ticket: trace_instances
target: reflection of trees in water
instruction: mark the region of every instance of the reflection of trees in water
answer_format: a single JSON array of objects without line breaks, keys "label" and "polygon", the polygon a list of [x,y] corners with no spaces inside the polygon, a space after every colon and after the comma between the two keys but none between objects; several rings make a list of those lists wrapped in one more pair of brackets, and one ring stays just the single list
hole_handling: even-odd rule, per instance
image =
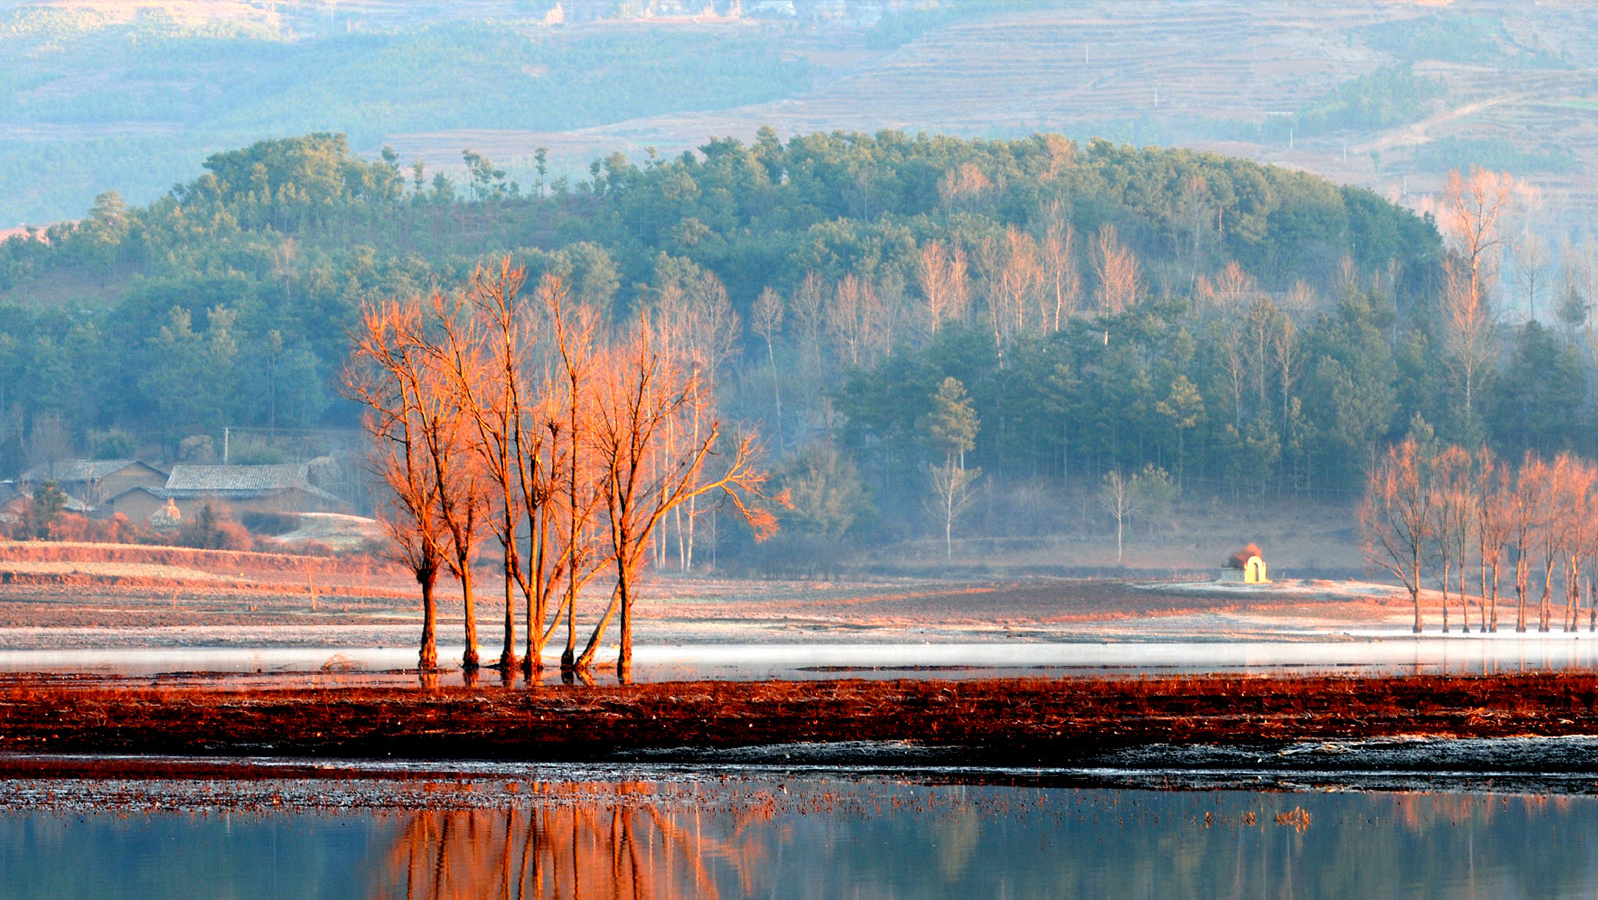
[{"label": "reflection of trees in water", "polygon": [[619,797],[584,801],[575,797],[558,797],[556,804],[506,810],[424,811],[408,814],[385,858],[386,872],[374,897],[413,900],[611,897],[644,898],[719,897],[717,875],[730,868],[744,895],[752,893],[765,850],[744,828],[753,821],[770,819],[770,810],[755,808],[732,816],[733,829],[726,836],[706,834],[710,827],[696,810],[678,811],[650,802],[646,786],[623,785]]}]

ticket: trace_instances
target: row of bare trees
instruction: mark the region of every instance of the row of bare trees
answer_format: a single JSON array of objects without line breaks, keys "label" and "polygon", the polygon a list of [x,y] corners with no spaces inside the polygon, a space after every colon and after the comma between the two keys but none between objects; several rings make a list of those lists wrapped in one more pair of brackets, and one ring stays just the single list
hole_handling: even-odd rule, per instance
[{"label": "row of bare trees", "polygon": [[1422,631],[1420,591],[1429,579],[1441,589],[1442,631],[1450,630],[1450,604],[1457,602],[1462,629],[1469,631],[1474,598],[1478,631],[1498,631],[1500,578],[1512,572],[1515,595],[1515,631],[1526,632],[1533,593],[1541,589],[1536,611],[1537,631],[1550,632],[1557,614],[1565,631],[1579,630],[1584,592],[1588,598],[1586,613],[1589,630],[1598,630],[1598,487],[1598,465],[1564,453],[1549,461],[1529,452],[1517,469],[1484,448],[1471,452],[1456,446],[1434,451],[1412,437],[1392,447],[1371,472],[1358,516],[1368,558],[1404,583],[1414,605],[1414,632]]},{"label": "row of bare trees", "polygon": [[[379,512],[400,557],[421,586],[424,618],[419,666],[437,667],[435,584],[445,571],[459,583],[464,607],[465,669],[479,666],[472,568],[490,539],[502,556],[505,610],[500,668],[508,674],[517,666],[516,609],[524,610],[525,647],[521,665],[530,676],[541,668],[544,649],[564,625],[563,673],[588,671],[611,622],[619,620],[619,675],[628,676],[638,581],[663,521],[713,498],[727,500],[762,538],[776,528],[765,498],[766,475],[753,437],[725,435],[715,410],[704,334],[681,329],[668,308],[613,332],[591,309],[570,303],[561,280],[545,276],[528,303],[521,296],[526,273],[505,261],[496,269],[477,268],[465,293],[369,304],[363,308],[345,381],[349,394],[366,406],[365,425],[374,439],[372,466],[387,488]],[[607,605],[588,616],[588,641],[578,650],[579,609],[585,588],[597,583],[608,587]]]}]

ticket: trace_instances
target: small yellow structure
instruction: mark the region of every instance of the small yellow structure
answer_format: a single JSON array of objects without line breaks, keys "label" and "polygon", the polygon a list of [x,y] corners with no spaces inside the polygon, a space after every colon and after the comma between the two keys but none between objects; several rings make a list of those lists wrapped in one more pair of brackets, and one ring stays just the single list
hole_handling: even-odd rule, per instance
[{"label": "small yellow structure", "polygon": [[1248,584],[1262,584],[1269,583],[1266,564],[1257,545],[1249,544],[1229,557],[1221,569],[1219,580],[1225,582],[1238,582]]}]

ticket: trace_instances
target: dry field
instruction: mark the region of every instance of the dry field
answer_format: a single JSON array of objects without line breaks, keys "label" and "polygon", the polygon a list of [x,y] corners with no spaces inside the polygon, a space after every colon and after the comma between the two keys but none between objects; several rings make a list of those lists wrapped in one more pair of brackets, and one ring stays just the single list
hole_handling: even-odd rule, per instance
[{"label": "dry field", "polygon": [[[1197,637],[1274,637],[1309,626],[1330,630],[1404,623],[1408,599],[1390,587],[1352,582],[1286,580],[1266,587],[1215,587],[1207,570],[1198,583],[1143,579],[859,577],[844,581],[788,581],[659,576],[650,579],[636,608],[640,643],[883,642],[980,642],[1025,639],[1183,639]],[[330,558],[113,545],[0,543],[0,650],[195,646],[332,647],[409,646],[420,631],[419,593],[404,571],[363,557]],[[504,585],[487,569],[479,574],[477,609],[479,636],[486,653],[497,650]],[[463,613],[454,584],[440,583],[441,640],[458,641]],[[605,600],[596,594],[586,604],[579,623],[584,634]]]}]

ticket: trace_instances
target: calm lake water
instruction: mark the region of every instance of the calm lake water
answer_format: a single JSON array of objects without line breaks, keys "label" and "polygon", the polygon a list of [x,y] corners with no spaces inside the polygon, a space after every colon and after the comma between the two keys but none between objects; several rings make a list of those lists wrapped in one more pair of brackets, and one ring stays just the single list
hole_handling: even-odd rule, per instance
[{"label": "calm lake water", "polygon": [[[1590,897],[1598,892],[1598,798],[1460,794],[1167,792],[919,784],[806,776],[791,778],[698,777],[646,782],[504,780],[413,784],[339,782],[106,784],[0,783],[13,805],[0,808],[0,898],[552,898],[556,897],[957,898],[1423,898]],[[306,802],[349,809],[277,809]],[[384,804],[435,808],[383,809]]]},{"label": "calm lake water", "polygon": [[[1051,676],[1125,672],[1290,672],[1472,674],[1598,668],[1598,636],[1586,633],[1464,635],[1349,634],[1335,640],[1051,641],[967,643],[858,643],[641,645],[635,649],[633,679],[639,682],[707,679],[962,678],[1025,675]],[[413,647],[370,648],[172,647],[53,650],[7,650],[0,641],[0,673],[91,673],[137,676],[171,673],[208,673],[228,676],[235,683],[256,678],[322,683],[415,684]],[[601,655],[594,676],[604,682],[613,672],[614,649]],[[558,683],[558,655],[550,654],[544,680]],[[460,658],[460,647],[440,646],[438,657],[446,662]],[[444,676],[443,684],[460,684],[459,671]],[[498,677],[484,672],[484,682]]]}]

